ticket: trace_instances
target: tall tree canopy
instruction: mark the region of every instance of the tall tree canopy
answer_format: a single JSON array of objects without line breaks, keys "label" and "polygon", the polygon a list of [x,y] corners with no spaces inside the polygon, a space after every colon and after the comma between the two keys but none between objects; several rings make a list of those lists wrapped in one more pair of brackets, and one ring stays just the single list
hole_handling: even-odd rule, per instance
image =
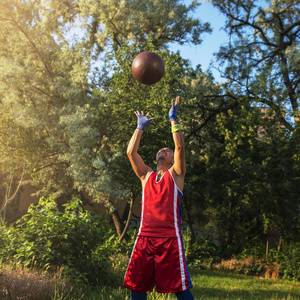
[{"label": "tall tree canopy", "polygon": [[[229,37],[228,42],[222,45],[217,55],[220,70],[227,81],[224,85],[224,98],[233,104],[233,116],[227,113],[223,121],[220,114],[217,118],[217,128],[221,129],[223,139],[218,138],[221,143],[214,151],[220,151],[221,158],[210,158],[206,170],[217,180],[221,180],[219,187],[224,188],[225,200],[218,193],[209,197],[213,201],[224,200],[227,204],[213,212],[220,224],[219,228],[224,228],[232,245],[242,238],[237,236],[240,229],[231,227],[235,222],[241,226],[241,235],[252,226],[252,230],[246,237],[251,236],[251,232],[260,232],[262,238],[269,235],[272,231],[278,233],[277,248],[281,249],[283,236],[287,235],[291,227],[291,220],[298,220],[299,212],[298,181],[299,177],[300,113],[299,107],[300,75],[299,59],[300,55],[300,1],[269,1],[211,0],[210,2],[226,16],[226,22],[224,28]],[[242,107],[246,107],[248,113],[244,113]],[[249,225],[247,219],[252,214]],[[260,117],[255,116],[260,110]],[[231,123],[226,122],[233,117]],[[225,176],[219,176],[225,171]]]},{"label": "tall tree canopy", "polygon": [[[85,197],[85,191],[96,201],[103,202],[119,227],[114,200],[126,197],[128,192],[127,184],[122,185],[112,179],[113,162],[117,161],[124,148],[109,142],[114,121],[109,113],[118,108],[112,105],[121,99],[113,99],[109,94],[118,95],[119,87],[112,85],[111,77],[115,67],[123,63],[130,66],[130,60],[123,61],[117,52],[130,46],[136,52],[145,50],[148,44],[153,46],[152,50],[163,50],[167,53],[167,44],[171,42],[183,43],[188,42],[196,44],[201,43],[201,33],[210,31],[209,26],[190,16],[198,5],[195,0],[188,7],[177,0],[156,1],[109,1],[103,0],[95,1],[73,0],[69,1],[53,0],[48,1],[18,0],[0,0],[0,73],[1,149],[1,169],[9,173],[15,170],[15,175],[25,172],[31,176],[40,195],[49,194],[62,201],[73,196]],[[120,119],[114,114],[122,128],[128,123],[128,118]],[[133,99],[141,95],[125,91],[127,99]],[[143,96],[147,97],[156,89],[149,88]],[[123,84],[132,84],[132,78],[127,77]],[[165,94],[160,95],[161,99],[170,96]]]},{"label": "tall tree canopy", "polygon": [[239,89],[239,93],[247,94],[253,101],[270,107],[276,114],[284,126],[292,131],[299,126],[299,120],[300,60],[300,0],[285,1],[287,0],[263,1],[249,0],[245,1],[237,0],[211,0],[212,4],[218,8],[226,17],[225,29],[229,36],[229,42],[221,47],[217,56],[221,66],[224,66],[223,76],[228,79],[228,87]]}]

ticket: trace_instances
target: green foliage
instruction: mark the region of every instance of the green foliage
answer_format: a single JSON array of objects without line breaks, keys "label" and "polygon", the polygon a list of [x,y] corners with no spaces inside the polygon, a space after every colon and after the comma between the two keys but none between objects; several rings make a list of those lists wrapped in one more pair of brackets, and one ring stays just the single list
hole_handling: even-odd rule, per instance
[{"label": "green foliage", "polygon": [[182,232],[183,240],[185,248],[185,252],[187,263],[194,269],[201,268],[210,268],[213,264],[219,260],[218,254],[218,250],[216,246],[213,242],[211,236],[207,234],[200,234],[196,237],[196,241],[194,243],[191,238],[191,234],[190,230],[183,230]]},{"label": "green foliage", "polygon": [[[211,31],[208,23],[204,24],[197,18],[190,16],[199,5],[195,0],[188,6],[177,0],[158,1],[154,0],[130,1],[93,1],[73,0],[66,2],[56,0],[44,1],[16,1],[0,0],[1,13],[0,18],[0,143],[0,159],[1,169],[16,176],[23,172],[29,175],[39,196],[50,196],[63,204],[67,199],[84,197],[82,191],[87,192],[94,201],[104,203],[107,210],[111,213],[116,211],[116,202],[129,196],[132,191],[136,194],[137,189],[132,182],[117,181],[113,176],[119,169],[118,164],[129,169],[124,150],[133,122],[128,127],[126,114],[111,111],[110,107],[112,98],[121,96],[131,100],[138,95],[127,89],[132,82],[123,77],[122,86],[115,86],[115,72],[114,65],[120,60],[118,51],[125,52],[128,46],[141,51],[151,43],[155,49],[165,49],[170,42],[200,44],[202,33]],[[125,59],[118,72],[128,74],[131,60]],[[150,89],[151,98],[162,96],[157,89]],[[141,91],[145,92],[144,99],[149,98],[145,87],[137,86]],[[171,86],[167,85],[163,95],[168,94]],[[125,133],[110,140],[116,132]],[[181,65],[179,62],[175,71],[177,76]],[[122,227],[120,222],[115,227]]]},{"label": "green foliage", "polygon": [[[225,30],[230,36],[228,44],[221,47],[217,55],[220,66],[224,67],[224,76],[228,79],[227,86],[230,90],[234,90],[237,95],[247,95],[252,98],[253,102],[262,104],[274,109],[275,114],[280,118],[281,124],[291,131],[297,130],[299,123],[299,96],[297,92],[297,88],[299,77],[299,26],[298,21],[300,13],[298,1],[272,0],[261,1],[253,0],[244,3],[238,0],[209,0],[226,17]],[[284,106],[286,114],[281,110]],[[294,59],[290,58],[294,54]]]},{"label": "green foliage", "polygon": [[291,242],[290,244],[284,246],[282,252],[277,255],[277,260],[280,265],[280,272],[283,279],[291,280],[296,281],[300,281],[300,243]]},{"label": "green foliage", "polygon": [[[249,275],[262,276],[281,278],[286,280],[295,281],[300,281],[300,247],[299,243],[293,242],[288,243],[284,243],[283,249],[279,252],[275,250],[271,250],[266,258],[264,259],[261,258],[265,256],[261,253],[255,253],[259,247],[252,250],[246,248],[243,254],[239,255],[239,259],[233,259],[229,261],[222,264],[224,270],[228,270],[243,274]],[[255,255],[248,255],[252,252]],[[274,272],[274,274],[270,273]]]},{"label": "green foliage", "polygon": [[2,218],[0,218],[0,249],[3,249],[5,247],[6,243],[6,237],[5,237],[7,230],[7,228]]},{"label": "green foliage", "polygon": [[108,237],[112,234],[111,230],[107,230],[108,226],[102,218],[94,216],[83,210],[80,202],[76,201],[66,205],[63,213],[59,212],[56,204],[51,198],[47,199],[42,198],[37,206],[31,205],[27,214],[17,221],[15,226],[7,230],[4,235],[5,239],[4,246],[2,240],[1,254],[8,262],[12,261],[27,267],[32,267],[40,269],[48,269],[54,271],[58,268],[62,268],[64,275],[77,281],[92,285],[99,284],[107,284],[113,282],[109,272],[110,266],[107,259],[109,255],[108,248],[99,248],[99,245],[104,245]]},{"label": "green foliage", "polygon": [[193,18],[191,15],[200,4],[194,0],[190,5],[186,5],[178,0],[170,0],[160,1],[154,0],[124,1],[112,0],[108,2],[103,0],[76,1],[72,0],[69,5],[63,5],[56,0],[52,0],[47,3],[51,9],[46,13],[51,19],[60,18],[60,24],[66,27],[68,21],[73,23],[80,20],[87,33],[84,38],[86,44],[90,47],[94,46],[97,54],[112,45],[114,52],[128,42],[136,47],[143,45],[147,45],[149,37],[152,37],[157,48],[165,48],[168,42],[177,42],[181,44],[190,42],[194,44],[201,44],[201,34],[205,32],[210,32],[211,30],[208,23],[203,24],[198,18]]},{"label": "green foliage", "polygon": [[213,264],[217,262],[219,259],[219,255],[218,250],[216,246],[212,241],[210,237],[208,237],[202,236],[201,238],[197,238],[196,242],[191,245],[190,248],[189,256],[187,258],[193,268],[211,268]]},{"label": "green foliage", "polygon": [[[284,128],[276,126],[277,119],[268,118],[268,113],[273,114],[269,110],[252,107],[245,99],[240,99],[232,109],[220,114],[216,117],[214,132],[216,143],[208,145],[203,161],[203,176],[201,176],[202,194],[205,199],[206,207],[204,214],[209,222],[210,226],[216,226],[218,239],[222,244],[224,257],[239,254],[246,248],[259,250],[268,237],[275,231],[281,234],[295,236],[291,233],[293,226],[291,220],[296,220],[299,212],[299,200],[297,196],[300,186],[296,183],[299,177],[299,168],[295,162],[294,157],[297,152],[293,139],[289,136]],[[279,245],[272,244],[276,249]],[[296,234],[296,228],[292,231]]]}]

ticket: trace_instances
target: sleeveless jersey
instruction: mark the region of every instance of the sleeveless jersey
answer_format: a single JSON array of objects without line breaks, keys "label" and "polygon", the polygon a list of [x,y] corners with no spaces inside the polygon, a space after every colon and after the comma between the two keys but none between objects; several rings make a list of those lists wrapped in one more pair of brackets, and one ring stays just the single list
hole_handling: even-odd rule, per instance
[{"label": "sleeveless jersey", "polygon": [[178,188],[174,180],[170,171],[166,171],[158,182],[156,180],[157,176],[157,172],[151,172],[147,179],[142,195],[140,228],[139,229],[138,235],[142,236],[161,237],[181,237],[181,218],[182,220],[180,201],[181,203],[182,193]]}]

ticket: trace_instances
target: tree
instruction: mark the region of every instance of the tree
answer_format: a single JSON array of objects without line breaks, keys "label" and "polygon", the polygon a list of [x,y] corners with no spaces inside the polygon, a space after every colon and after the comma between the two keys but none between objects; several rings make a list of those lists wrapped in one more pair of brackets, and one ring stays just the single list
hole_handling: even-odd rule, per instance
[{"label": "tree", "polygon": [[[289,1],[281,0],[272,1],[268,0],[263,3],[253,0],[246,1],[234,0],[211,0],[212,4],[218,8],[226,17],[225,29],[229,35],[229,43],[221,47],[217,57],[220,63],[224,68],[223,76],[228,79],[227,86],[235,89],[238,94],[248,95],[253,103],[260,103],[272,109],[285,127],[292,132],[299,127],[299,93],[300,71],[299,63],[300,17],[299,0],[293,0]],[[283,108],[287,109],[284,117]],[[294,123],[289,117],[294,117]]]},{"label": "tree", "polygon": [[1,148],[1,165],[8,171],[12,171],[7,162],[12,166],[17,166],[20,171],[24,171],[36,179],[34,183],[41,184],[43,190],[48,193],[53,193],[55,188],[56,196],[71,188],[72,182],[66,177],[65,168],[65,163],[59,160],[60,149],[58,141],[64,140],[64,132],[60,130],[59,119],[61,115],[67,114],[77,106],[90,101],[86,95],[88,69],[83,48],[80,44],[71,52],[72,47],[62,40],[52,35],[54,26],[48,18],[42,18],[42,12],[38,3],[27,1],[6,1],[2,0],[0,18],[1,26],[1,39],[0,43],[1,59],[1,72],[0,101],[2,122],[8,126],[0,132],[3,139],[10,134]]},{"label": "tree", "polygon": [[[253,0],[248,1],[230,0],[225,1],[211,0],[212,4],[218,8],[226,17],[225,31],[229,34],[229,43],[222,46],[217,54],[218,61],[223,69],[223,76],[228,79],[224,86],[224,97],[230,97],[233,101],[244,98],[246,107],[259,107],[265,111],[268,118],[264,118],[261,124],[265,129],[263,134],[269,137],[263,143],[259,142],[260,147],[264,145],[260,158],[263,164],[263,168],[256,164],[257,170],[260,170],[264,184],[267,188],[264,193],[266,205],[261,207],[261,213],[264,212],[264,220],[261,220],[267,236],[273,228],[279,232],[278,250],[281,249],[282,238],[288,232],[289,224],[295,216],[293,212],[298,213],[298,203],[296,195],[297,184],[293,185],[298,178],[297,171],[299,147],[299,87],[300,77],[299,60],[300,16],[299,1],[280,1],[282,0],[260,2]],[[238,137],[236,143],[242,142]],[[246,187],[249,182],[245,182]]]},{"label": "tree", "polygon": [[168,43],[176,42],[180,44],[188,43],[201,44],[201,33],[212,31],[208,23],[202,24],[201,21],[190,16],[200,4],[196,0],[187,6],[178,0],[140,0],[128,1],[112,0],[108,2],[103,0],[90,0],[86,1],[78,0],[72,0],[65,2],[58,0],[48,1],[48,14],[53,15],[62,19],[64,25],[68,22],[74,23],[79,20],[86,33],[85,39],[93,50],[99,53],[109,46],[115,51],[122,47],[129,41],[137,47],[142,48],[147,44],[150,36],[155,49],[165,49]]},{"label": "tree", "polygon": [[[108,138],[112,136],[109,126],[115,121],[110,114],[110,92],[117,93],[111,85],[111,76],[112,68],[107,69],[107,57],[117,66],[117,51],[131,45],[141,52],[149,40],[154,46],[154,51],[170,42],[187,42],[200,43],[202,32],[210,31],[209,26],[188,16],[197,6],[196,1],[187,7],[176,0],[160,1],[110,1],[109,5],[104,1],[67,1],[0,0],[0,28],[0,71],[0,104],[1,118],[8,126],[10,132],[15,127],[14,136],[10,136],[6,145],[1,145],[1,165],[9,171],[11,166],[30,175],[40,195],[53,196],[57,201],[84,196],[86,191],[95,201],[103,202],[114,220],[119,235],[123,229],[118,216],[114,201],[128,196],[128,186],[115,183],[109,168],[114,165],[120,155],[120,147],[109,142]],[[79,23],[82,31],[76,36],[75,30]],[[1,140],[7,137],[6,128],[1,134]],[[112,55],[104,57],[99,54],[112,52]],[[125,86],[131,82],[124,81]],[[154,90],[150,88],[149,93]]]},{"label": "tree", "polygon": [[282,246],[282,241],[291,231],[293,220],[297,219],[299,214],[299,201],[297,196],[299,189],[297,182],[299,177],[299,170],[298,153],[293,139],[287,134],[288,130],[282,126],[278,127],[271,117],[266,118],[267,110],[252,107],[246,99],[241,98],[238,106],[219,114],[214,122],[215,144],[208,144],[206,150],[203,154],[203,173],[200,179],[205,206],[204,215],[208,221],[208,225],[214,226],[219,238],[229,255],[238,254],[247,248],[250,254],[254,248],[263,256],[262,245],[269,245],[279,250]]}]

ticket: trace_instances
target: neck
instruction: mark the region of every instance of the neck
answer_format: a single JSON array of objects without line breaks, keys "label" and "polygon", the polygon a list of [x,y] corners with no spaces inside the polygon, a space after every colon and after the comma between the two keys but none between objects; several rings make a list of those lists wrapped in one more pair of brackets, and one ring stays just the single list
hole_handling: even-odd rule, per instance
[{"label": "neck", "polygon": [[166,172],[172,165],[171,164],[167,165],[161,164],[157,164],[157,174],[162,174]]},{"label": "neck", "polygon": [[159,175],[163,175],[168,169],[157,169],[156,173]]},{"label": "neck", "polygon": [[157,182],[160,181],[160,180],[165,173],[165,171],[166,173],[168,169],[163,168],[159,169],[157,167],[156,176],[156,180]]}]

